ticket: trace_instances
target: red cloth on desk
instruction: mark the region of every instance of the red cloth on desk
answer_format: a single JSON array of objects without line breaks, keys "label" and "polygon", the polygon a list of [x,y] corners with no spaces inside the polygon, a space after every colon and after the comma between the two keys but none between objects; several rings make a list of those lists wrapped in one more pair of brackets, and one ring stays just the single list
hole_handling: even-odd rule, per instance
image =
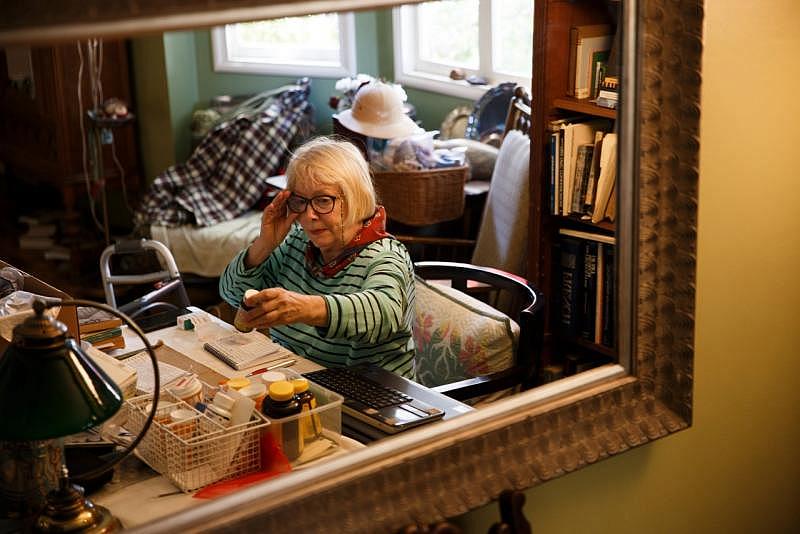
[{"label": "red cloth on desk", "polygon": [[232,479],[220,481],[209,485],[196,492],[193,497],[201,499],[211,499],[222,496],[284,473],[291,471],[290,463],[275,440],[273,435],[268,432],[264,432],[261,438],[260,446],[262,470]]}]

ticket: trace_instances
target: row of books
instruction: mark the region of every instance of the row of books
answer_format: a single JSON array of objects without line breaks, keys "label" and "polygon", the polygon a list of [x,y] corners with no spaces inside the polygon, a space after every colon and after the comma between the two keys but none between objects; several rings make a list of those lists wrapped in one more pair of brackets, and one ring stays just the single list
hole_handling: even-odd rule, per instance
[{"label": "row of books", "polygon": [[570,29],[569,58],[569,80],[567,94],[579,99],[597,98],[601,84],[607,74],[614,74],[608,72],[615,38],[615,32],[611,25],[604,24],[574,26]]},{"label": "row of books", "polygon": [[564,216],[577,214],[596,223],[606,219],[615,220],[616,211],[617,135],[609,132],[612,124],[607,119],[593,119],[586,117],[552,120],[549,124],[549,151],[550,213]]},{"label": "row of books", "polygon": [[77,310],[81,340],[90,343],[96,348],[104,350],[111,350],[125,347],[125,343],[122,330],[122,320],[118,317],[103,310],[91,307],[78,307]]},{"label": "row of books", "polygon": [[561,335],[569,339],[580,339],[609,347],[614,347],[615,315],[615,272],[614,268],[615,246],[615,237],[566,229],[560,229],[559,234],[559,251],[557,269],[557,277],[559,301],[558,326]]}]

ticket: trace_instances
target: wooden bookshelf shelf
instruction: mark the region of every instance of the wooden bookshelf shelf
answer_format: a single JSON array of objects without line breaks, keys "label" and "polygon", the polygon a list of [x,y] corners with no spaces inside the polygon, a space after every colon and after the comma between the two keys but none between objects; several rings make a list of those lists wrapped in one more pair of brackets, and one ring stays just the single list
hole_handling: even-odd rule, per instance
[{"label": "wooden bookshelf shelf", "polygon": [[582,219],[580,215],[575,214],[568,216],[552,216],[557,218],[560,224],[557,226],[565,227],[577,230],[613,235],[615,231],[615,225],[613,222],[606,220],[601,221],[597,223],[592,223],[590,220]]},{"label": "wooden bookshelf shelf", "polygon": [[[532,200],[541,206],[531,223],[531,241],[529,245],[529,278],[551,297],[546,305],[545,324],[545,343],[542,355],[542,364],[567,369],[604,361],[617,361],[616,349],[568,336],[567,332],[577,332],[588,311],[579,306],[584,296],[601,305],[604,326],[616,321],[614,274],[616,247],[611,240],[616,234],[616,224],[607,219],[595,224],[578,214],[553,214],[564,199],[564,187],[572,187],[577,165],[577,147],[593,142],[602,149],[604,139],[613,132],[618,110],[601,107],[591,101],[568,96],[570,83],[575,83],[573,57],[577,59],[577,44],[572,41],[573,31],[580,27],[605,25],[616,33],[620,3],[614,0],[543,0],[535,2],[534,33],[537,37],[534,44],[534,64],[532,84],[533,116],[531,131],[532,149],[536,151],[534,160],[542,163],[531,167]],[[552,179],[564,169],[564,143],[570,133],[570,159],[569,175],[556,187]],[[583,123],[605,133],[598,141],[594,130],[589,140],[585,128],[569,128]],[[586,162],[585,150],[583,165],[585,174]],[[594,117],[603,121],[588,121]]]},{"label": "wooden bookshelf shelf", "polygon": [[569,97],[561,97],[555,99],[553,104],[555,108],[561,109],[604,118],[617,119],[617,114],[616,110],[602,107],[595,104],[588,99],[577,99]]}]

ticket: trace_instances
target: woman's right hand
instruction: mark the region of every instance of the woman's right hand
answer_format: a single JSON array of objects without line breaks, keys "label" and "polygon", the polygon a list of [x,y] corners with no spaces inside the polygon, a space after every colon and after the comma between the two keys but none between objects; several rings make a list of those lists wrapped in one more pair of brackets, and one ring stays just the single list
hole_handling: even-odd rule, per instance
[{"label": "woman's right hand", "polygon": [[250,245],[245,261],[248,268],[259,264],[268,258],[271,253],[285,238],[298,215],[288,209],[287,200],[292,195],[290,191],[285,190],[278,193],[272,201],[263,211],[261,221],[260,236]]}]

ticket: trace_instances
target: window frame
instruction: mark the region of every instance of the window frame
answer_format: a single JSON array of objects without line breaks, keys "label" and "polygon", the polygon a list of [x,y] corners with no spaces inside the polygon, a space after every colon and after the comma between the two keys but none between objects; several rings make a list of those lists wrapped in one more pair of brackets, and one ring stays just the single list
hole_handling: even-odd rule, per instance
[{"label": "window frame", "polygon": [[529,89],[532,76],[520,77],[497,73],[493,69],[493,54],[492,23],[493,17],[491,0],[479,0],[479,62],[481,67],[488,67],[479,70],[463,69],[467,74],[484,75],[497,78],[497,82],[481,86],[473,86],[462,80],[453,80],[449,78],[449,72],[452,67],[426,61],[418,58],[416,26],[417,4],[395,7],[392,11],[393,34],[394,74],[395,81],[407,87],[427,90],[452,96],[470,99],[476,99],[483,95],[487,90],[501,82],[512,81]]},{"label": "window frame", "polygon": [[338,78],[350,75],[357,70],[356,59],[356,48],[355,21],[353,12],[337,13],[339,26],[339,65],[325,65],[305,60],[294,60],[290,63],[261,62],[253,60],[241,61],[230,58],[228,52],[228,42],[226,26],[217,26],[211,29],[211,35],[213,62],[213,71],[218,72],[287,76],[306,76],[324,78]]}]

